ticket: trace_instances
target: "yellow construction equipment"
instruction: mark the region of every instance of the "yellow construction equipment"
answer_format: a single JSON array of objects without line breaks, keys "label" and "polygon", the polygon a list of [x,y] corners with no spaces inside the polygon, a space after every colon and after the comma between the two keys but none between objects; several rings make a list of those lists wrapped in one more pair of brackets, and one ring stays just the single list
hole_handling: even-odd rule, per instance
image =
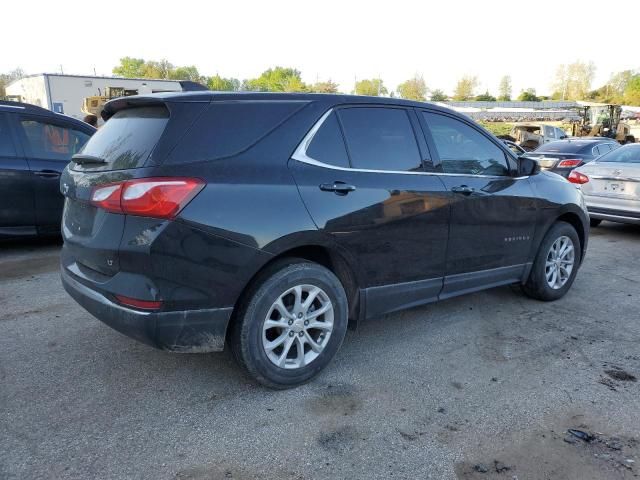
[{"label": "yellow construction equipment", "polygon": [[92,96],[84,98],[81,110],[84,113],[94,115],[99,119],[101,118],[100,114],[106,102],[112,99],[125,96],[137,95],[139,90],[132,90],[121,87],[106,87],[103,95]]},{"label": "yellow construction equipment", "polygon": [[572,135],[576,137],[606,137],[614,139],[622,144],[635,143],[636,139],[631,133],[631,129],[630,125],[621,121],[622,108],[620,105],[588,102],[577,102],[581,107],[581,121],[577,122],[572,125]]}]

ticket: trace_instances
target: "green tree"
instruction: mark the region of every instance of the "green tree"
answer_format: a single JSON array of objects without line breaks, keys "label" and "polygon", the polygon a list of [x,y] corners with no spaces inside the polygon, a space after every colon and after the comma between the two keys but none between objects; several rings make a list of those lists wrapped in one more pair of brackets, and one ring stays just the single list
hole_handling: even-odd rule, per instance
[{"label": "green tree", "polygon": [[301,75],[300,71],[295,69],[276,66],[265,71],[257,78],[243,81],[244,89],[252,91],[291,92],[301,92],[308,91],[308,87],[301,79]]},{"label": "green tree", "polygon": [[187,80],[195,82],[199,82],[204,83],[205,79],[201,76],[196,66],[184,66],[182,67],[177,67],[169,71],[169,78],[175,80]]},{"label": "green tree", "polygon": [[465,76],[458,81],[454,90],[453,101],[465,101],[472,100],[474,96],[474,92],[478,84],[477,77],[473,76]]},{"label": "green tree", "polygon": [[220,76],[217,74],[214,76],[206,78],[206,83],[208,88],[213,91],[236,91],[240,90],[241,84],[239,80],[235,78],[225,78]]},{"label": "green tree", "polygon": [[143,78],[167,79],[171,79],[171,75],[175,68],[168,60],[164,59],[158,61],[147,61],[143,68]]},{"label": "green tree", "polygon": [[475,97],[476,102],[477,101],[485,101],[492,102],[496,101],[496,97],[495,97],[491,95],[490,94],[488,90],[483,94],[481,94]]},{"label": "green tree", "polygon": [[7,86],[14,81],[23,78],[25,75],[24,71],[20,68],[17,68],[7,73],[0,74],[0,99],[6,96],[6,86]]},{"label": "green tree", "polygon": [[540,101],[540,98],[536,95],[536,91],[534,88],[530,88],[526,90],[523,90],[520,94],[517,99],[519,101],[536,101],[534,102]]},{"label": "green tree", "polygon": [[397,87],[397,91],[400,97],[404,99],[419,101],[425,101],[428,90],[423,77],[417,74],[412,78],[407,80]]},{"label": "green tree", "polygon": [[505,75],[501,79],[499,86],[498,93],[498,100],[503,101],[510,101],[512,93],[511,76]]},{"label": "green tree", "polygon": [[430,101],[435,102],[443,102],[448,100],[448,96],[445,94],[443,90],[439,89],[436,89],[431,91]]},{"label": "green tree", "polygon": [[145,63],[144,59],[140,58],[126,57],[120,58],[120,64],[112,69],[113,74],[127,78],[143,78],[145,74]]},{"label": "green tree", "polygon": [[363,80],[356,82],[354,91],[356,95],[377,96],[381,96],[389,94],[381,79],[363,79]]},{"label": "green tree", "polygon": [[591,100],[607,103],[625,103],[625,91],[628,85],[637,74],[631,70],[625,70],[612,75],[607,83],[598,89],[589,92],[588,97]]},{"label": "green tree", "polygon": [[628,81],[625,87],[624,94],[624,103],[630,105],[636,106],[640,106],[640,75],[636,75]]},{"label": "green tree", "polygon": [[158,61],[151,60],[146,62],[143,58],[124,57],[120,59],[120,64],[113,68],[112,72],[116,75],[128,78],[170,79],[175,80],[188,80],[203,83],[206,81],[200,74],[196,66],[182,66],[176,67],[172,63],[165,59]]},{"label": "green tree", "polygon": [[338,93],[338,84],[334,83],[330,78],[329,80],[320,82],[316,82],[311,88],[310,86],[310,91],[316,93]]},{"label": "green tree", "polygon": [[580,100],[586,98],[590,91],[596,68],[593,62],[586,63],[581,61],[577,61],[567,65],[561,65],[557,68],[554,81],[552,82],[553,98],[563,100]]}]

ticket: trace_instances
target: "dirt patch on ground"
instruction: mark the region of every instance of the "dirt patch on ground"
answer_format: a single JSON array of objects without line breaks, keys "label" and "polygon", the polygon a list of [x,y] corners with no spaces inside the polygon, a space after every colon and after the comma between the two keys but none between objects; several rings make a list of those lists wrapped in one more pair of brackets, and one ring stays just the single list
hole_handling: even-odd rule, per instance
[{"label": "dirt patch on ground", "polygon": [[354,414],[362,408],[362,400],[353,387],[349,385],[328,385],[326,390],[319,396],[309,399],[306,404],[307,409],[313,413],[320,415],[335,416],[349,416]]},{"label": "dirt patch on ground", "polygon": [[2,273],[1,278],[4,281],[12,280],[49,272],[56,271],[59,267],[59,257],[57,254],[40,257],[30,258],[23,258],[7,260],[0,262],[0,269]]},{"label": "dirt patch on ground", "polygon": [[621,369],[615,369],[613,370],[605,370],[605,373],[610,377],[615,380],[622,381],[630,381],[634,382],[638,379],[635,376]]},{"label": "dirt patch on ground", "polygon": [[305,480],[303,476],[293,471],[287,470],[280,470],[272,474],[266,474],[262,472],[250,472],[245,468],[227,464],[219,465],[206,465],[188,468],[181,470],[175,474],[174,480],[226,480],[230,479],[239,480],[250,480],[258,478],[269,479]]},{"label": "dirt patch on ground", "polygon": [[548,479],[579,480],[626,479],[637,478],[640,472],[638,465],[640,458],[640,442],[636,438],[609,434],[592,429],[584,423],[580,423],[572,428],[536,432],[533,437],[518,445],[513,446],[488,457],[461,462],[454,466],[458,479]]}]

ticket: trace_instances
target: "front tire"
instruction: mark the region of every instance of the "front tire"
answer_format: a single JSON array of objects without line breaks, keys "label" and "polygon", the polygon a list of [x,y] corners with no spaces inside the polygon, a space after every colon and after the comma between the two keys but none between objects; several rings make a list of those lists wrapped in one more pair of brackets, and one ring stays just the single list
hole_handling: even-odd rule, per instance
[{"label": "front tire", "polygon": [[572,225],[561,221],[554,224],[546,234],[540,246],[527,282],[523,286],[524,293],[533,298],[544,301],[552,301],[563,297],[571,287],[577,273],[581,259],[581,252],[580,243],[577,233]]},{"label": "front tire", "polygon": [[590,227],[597,227],[601,224],[602,220],[600,219],[591,218],[590,221]]},{"label": "front tire", "polygon": [[339,279],[328,269],[318,264],[301,259],[289,259],[279,260],[264,271],[249,290],[232,326],[230,337],[230,346],[237,361],[255,380],[268,387],[278,389],[290,388],[308,382],[328,365],[337,352],[346,334],[348,319],[348,305],[346,293]]}]

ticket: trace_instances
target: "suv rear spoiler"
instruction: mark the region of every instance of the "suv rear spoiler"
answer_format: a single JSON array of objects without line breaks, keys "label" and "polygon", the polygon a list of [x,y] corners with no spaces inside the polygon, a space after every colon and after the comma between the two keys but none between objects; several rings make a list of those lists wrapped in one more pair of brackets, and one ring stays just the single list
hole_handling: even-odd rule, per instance
[{"label": "suv rear spoiler", "polygon": [[[169,92],[121,97],[109,101],[105,104],[101,113],[102,120],[106,121],[119,111],[129,108],[148,106],[167,106],[168,103],[175,102],[184,102],[207,103],[211,102],[212,96],[208,94],[209,90],[205,88],[204,90],[198,90],[191,92]],[[200,91],[204,92],[199,95]]]}]

